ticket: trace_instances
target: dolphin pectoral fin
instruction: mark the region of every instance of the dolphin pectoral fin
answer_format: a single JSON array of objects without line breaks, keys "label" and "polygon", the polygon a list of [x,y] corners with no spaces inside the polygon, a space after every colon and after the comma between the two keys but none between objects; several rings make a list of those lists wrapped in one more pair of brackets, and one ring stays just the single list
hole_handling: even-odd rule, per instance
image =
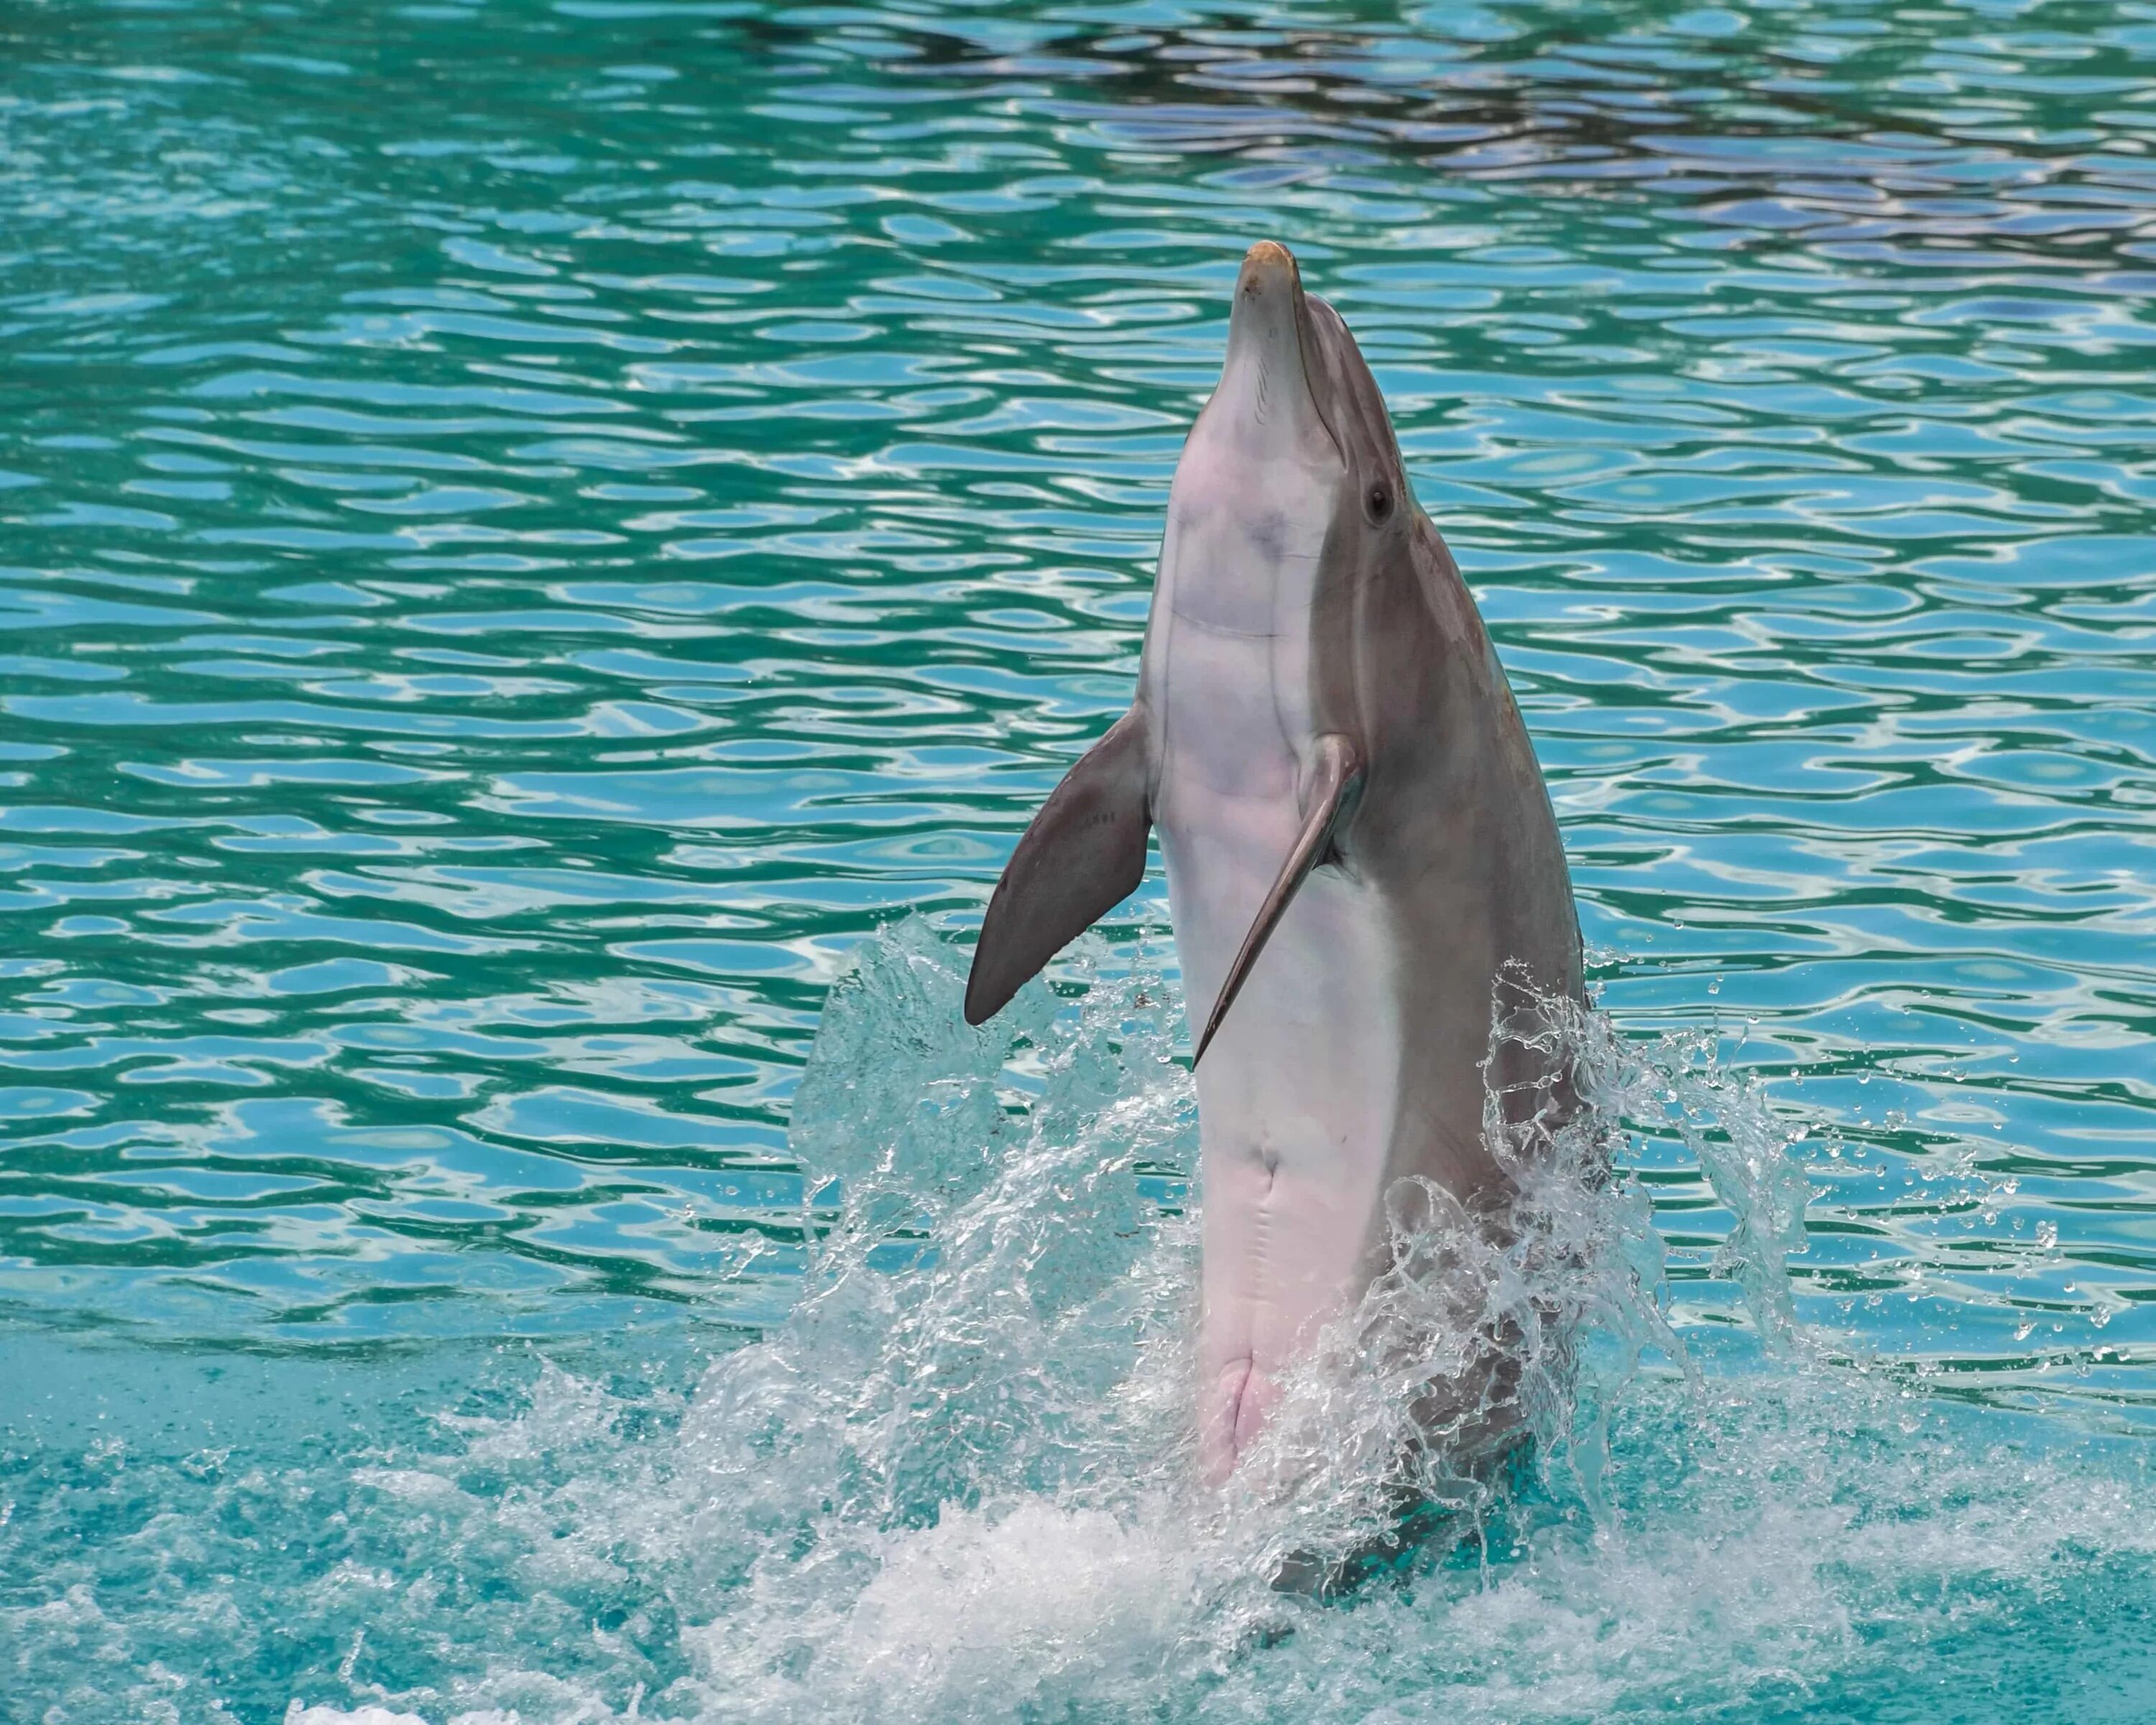
[{"label": "dolphin pectoral fin", "polygon": [[1317,739],[1312,779],[1306,793],[1304,824],[1296,842],[1265,899],[1221,986],[1193,1057],[1195,1070],[1286,910],[1312,869],[1332,856],[1335,841],[1359,798],[1365,776],[1361,751],[1345,736],[1328,732]]},{"label": "dolphin pectoral fin", "polygon": [[976,947],[963,1009],[968,1024],[978,1025],[993,1015],[1060,949],[1135,890],[1143,877],[1150,826],[1147,729],[1144,709],[1133,706],[1067,773],[1023,835],[990,901]]}]

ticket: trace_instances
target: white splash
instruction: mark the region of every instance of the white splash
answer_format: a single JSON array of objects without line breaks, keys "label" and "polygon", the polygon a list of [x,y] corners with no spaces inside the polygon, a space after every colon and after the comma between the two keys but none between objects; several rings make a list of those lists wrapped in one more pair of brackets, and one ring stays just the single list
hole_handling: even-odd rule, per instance
[{"label": "white splash", "polygon": [[[1785,1125],[1698,1043],[1628,1043],[1604,1019],[1536,1001],[1494,1034],[1543,1039],[1584,1106],[1532,1137],[1499,1135],[1521,1194],[1498,1226],[1413,1185],[1390,1206],[1396,1265],[1291,1378],[1269,1432],[1224,1491],[1198,1483],[1190,1431],[1196,1113],[1153,973],[1086,960],[1075,1002],[1034,986],[989,1035],[960,1023],[961,955],[910,924],[867,946],[834,993],[796,1106],[795,1152],[829,1179],[802,1219],[815,1237],[791,1317],[711,1363],[685,1400],[546,1366],[512,1414],[442,1420],[435,1450],[377,1454],[288,1484],[214,1476],[176,1539],[215,1543],[236,1505],[285,1492],[316,1521],[332,1510],[373,1550],[277,1602],[334,1646],[287,1725],[608,1725],[619,1722],[1077,1720],[1568,1722],[1856,1713],[1913,1668],[2049,1694],[2061,1630],[2156,1592],[2143,1463],[1924,1398],[1902,1380],[1834,1366],[1795,1324],[1784,1259],[1800,1235],[1804,1184]],[[1722,1266],[1745,1289],[1760,1347],[1695,1366],[1666,1317],[1661,1237],[1622,1146],[1626,1132],[1689,1145],[1732,1219]],[[136,1649],[146,1624],[107,1614],[87,1585],[33,1611],[0,1606],[0,1650],[136,1674],[74,1707],[66,1721],[229,1719]],[[230,1598],[203,1596],[172,1608],[198,1640],[248,1619]],[[1403,1508],[1439,1505],[1402,1540]]]}]

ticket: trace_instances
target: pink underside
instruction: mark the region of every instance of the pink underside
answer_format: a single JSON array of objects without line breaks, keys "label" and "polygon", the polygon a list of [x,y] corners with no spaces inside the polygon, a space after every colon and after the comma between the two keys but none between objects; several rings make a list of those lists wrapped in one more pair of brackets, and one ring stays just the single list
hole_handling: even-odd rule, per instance
[{"label": "pink underside", "polygon": [[[1145,685],[1159,749],[1152,809],[1168,877],[1175,936],[1193,1028],[1202,1024],[1302,827],[1301,789],[1319,730],[1314,633],[1317,576],[1340,492],[1341,455],[1305,380],[1291,274],[1261,258],[1240,290],[1223,380],[1178,464],[1147,646]],[[1198,1379],[1202,1466],[1216,1482],[1232,1472],[1278,1408],[1284,1378],[1325,1323],[1354,1298],[1366,1275],[1366,1237],[1391,1136],[1399,1050],[1387,978],[1398,945],[1371,891],[1338,870],[1318,869],[1291,901],[1197,1070],[1202,1143],[1204,1309]]]},{"label": "pink underside", "polygon": [[1280,1399],[1280,1377],[1354,1297],[1368,1196],[1328,1167],[1326,1179],[1300,1178],[1260,1154],[1215,1156],[1207,1174],[1200,1424],[1202,1466],[1207,1479],[1217,1484],[1232,1472],[1259,1435]]}]

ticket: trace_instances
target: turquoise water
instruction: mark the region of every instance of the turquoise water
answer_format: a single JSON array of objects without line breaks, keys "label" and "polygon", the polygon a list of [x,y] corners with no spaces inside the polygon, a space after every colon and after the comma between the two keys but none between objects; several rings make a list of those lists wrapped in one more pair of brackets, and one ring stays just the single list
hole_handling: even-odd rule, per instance
[{"label": "turquoise water", "polygon": [[[379,1709],[438,1725],[634,1719],[2143,1720],[2156,1712],[2156,7],[2118,4],[783,7],[628,0],[341,5],[50,3],[0,17],[0,1718],[336,1724]],[[1003,858],[1047,787],[1129,697],[1168,475],[1218,364],[1235,263],[1257,236],[1285,239],[1358,333],[1521,698],[1563,825],[1631,1146],[1596,1238],[1643,1280],[1546,1461],[1410,1579],[1334,1605],[1270,1594],[1246,1536],[1178,1483],[1191,1126],[1158,872],[1019,1050],[957,1027],[955,966]],[[804,1132],[788,1120],[828,989],[868,952],[823,1050]]]}]

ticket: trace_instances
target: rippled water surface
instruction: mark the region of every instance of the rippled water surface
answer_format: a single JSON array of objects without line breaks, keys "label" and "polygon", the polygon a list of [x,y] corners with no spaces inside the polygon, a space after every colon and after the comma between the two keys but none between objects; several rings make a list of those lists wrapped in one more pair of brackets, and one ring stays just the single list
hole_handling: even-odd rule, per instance
[{"label": "rippled water surface", "polygon": [[[438,1724],[666,1717],[2146,1719],[2156,1707],[2148,1425],[2156,1402],[2156,7],[2122,3],[833,6],[611,0],[405,5],[51,2],[0,13],[0,1717],[31,1722],[340,1720],[373,1706]],[[1565,834],[1601,1004],[1640,1055],[1628,1169],[1666,1252],[1671,1343],[1612,1403],[1607,1478],[1525,1486],[1478,1544],[1350,1608],[1239,1592],[1231,1540],[1191,1533],[1172,1486],[1188,1125],[1157,870],[1065,994],[1132,988],[1146,1032],[1096,1012],[1019,1059],[958,1032],[948,968],[1037,800],[1130,696],[1169,474],[1218,366],[1235,264],[1258,236],[1284,239],[1357,333],[1390,401],[1419,498],[1454,546],[1529,720]],[[872,1262],[817,1246],[868,1149],[914,1132],[941,1145],[910,1192],[945,1231]],[[789,1111],[828,989],[866,939],[914,912],[868,968],[867,1005],[820,1057],[855,1110],[788,1147]],[[1799,1252],[1771,1243],[1784,1141],[1812,1191]]]}]

